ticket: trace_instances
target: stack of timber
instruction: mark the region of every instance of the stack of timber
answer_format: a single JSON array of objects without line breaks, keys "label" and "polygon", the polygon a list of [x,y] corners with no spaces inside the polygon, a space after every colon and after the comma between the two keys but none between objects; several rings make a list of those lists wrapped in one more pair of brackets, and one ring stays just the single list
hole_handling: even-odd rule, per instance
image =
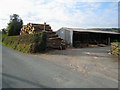
[{"label": "stack of timber", "polygon": [[58,38],[58,34],[57,36],[55,32],[47,32],[47,47],[50,48],[58,49],[62,50],[66,49],[66,45],[64,40],[59,37]]},{"label": "stack of timber", "polygon": [[44,30],[47,31],[52,31],[51,27],[47,24],[38,24],[28,23],[28,24],[23,26],[21,29],[20,35],[31,34],[40,32]]},{"label": "stack of timber", "polygon": [[53,32],[50,25],[46,24],[38,24],[28,23],[28,24],[23,26],[21,29],[20,35],[32,34],[40,32],[44,30],[46,31],[47,35],[47,48],[51,48],[63,50],[64,49],[66,49],[66,45],[64,41],[64,40],[57,36],[59,35],[56,35],[56,32]]}]

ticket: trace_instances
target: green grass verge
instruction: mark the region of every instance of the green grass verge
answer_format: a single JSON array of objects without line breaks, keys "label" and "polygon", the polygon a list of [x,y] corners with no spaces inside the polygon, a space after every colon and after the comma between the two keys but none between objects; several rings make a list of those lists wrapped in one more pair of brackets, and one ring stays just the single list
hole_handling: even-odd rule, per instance
[{"label": "green grass verge", "polygon": [[2,40],[2,44],[8,47],[16,50],[19,51],[26,53],[31,53],[44,52],[46,49],[46,32],[42,31],[44,32],[36,33],[38,34],[33,34],[21,36],[9,36],[3,35]]},{"label": "green grass verge", "polygon": [[120,44],[120,42],[114,42],[111,44]]}]

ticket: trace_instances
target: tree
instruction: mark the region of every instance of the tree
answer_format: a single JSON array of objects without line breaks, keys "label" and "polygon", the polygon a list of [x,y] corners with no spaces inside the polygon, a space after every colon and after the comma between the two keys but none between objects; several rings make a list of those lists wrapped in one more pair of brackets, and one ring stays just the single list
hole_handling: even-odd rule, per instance
[{"label": "tree", "polygon": [[4,27],[2,30],[2,34],[6,34],[6,29]]},{"label": "tree", "polygon": [[23,21],[22,20],[19,16],[20,15],[14,14],[12,15],[10,15],[10,22],[8,24],[8,28],[7,26],[8,31],[7,34],[8,36],[19,35],[20,33],[20,31],[23,25]]}]

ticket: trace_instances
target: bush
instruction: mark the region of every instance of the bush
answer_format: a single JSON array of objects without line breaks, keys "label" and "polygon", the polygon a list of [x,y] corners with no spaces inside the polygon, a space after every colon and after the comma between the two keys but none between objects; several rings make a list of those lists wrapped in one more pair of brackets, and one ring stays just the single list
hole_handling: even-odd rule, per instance
[{"label": "bush", "polygon": [[2,39],[3,44],[13,49],[23,52],[27,53],[31,53],[44,52],[46,49],[46,32],[44,31],[36,34],[33,34],[21,36],[6,36],[6,37]]},{"label": "bush", "polygon": [[119,44],[120,46],[120,42],[114,42],[112,43],[111,44],[111,53],[116,56],[120,55],[120,48]]},{"label": "bush", "polygon": [[45,51],[46,47],[46,32],[44,30],[43,32],[36,34],[31,34],[31,35],[33,38],[32,43],[33,43],[31,47],[31,52],[36,53],[34,52]]},{"label": "bush", "polygon": [[6,29],[4,27],[2,30],[2,34],[6,34]]}]

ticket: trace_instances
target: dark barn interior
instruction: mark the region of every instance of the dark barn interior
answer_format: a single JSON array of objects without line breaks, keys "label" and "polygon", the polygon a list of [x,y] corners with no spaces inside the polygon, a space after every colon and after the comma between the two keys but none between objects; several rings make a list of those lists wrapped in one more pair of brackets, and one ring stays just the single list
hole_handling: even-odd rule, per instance
[{"label": "dark barn interior", "polygon": [[102,44],[106,45],[110,45],[111,42],[115,42],[118,41],[118,35],[120,34],[116,34],[104,33],[100,33],[88,32],[84,32],[74,31],[73,34],[73,47],[86,47],[91,44],[94,45]]}]

